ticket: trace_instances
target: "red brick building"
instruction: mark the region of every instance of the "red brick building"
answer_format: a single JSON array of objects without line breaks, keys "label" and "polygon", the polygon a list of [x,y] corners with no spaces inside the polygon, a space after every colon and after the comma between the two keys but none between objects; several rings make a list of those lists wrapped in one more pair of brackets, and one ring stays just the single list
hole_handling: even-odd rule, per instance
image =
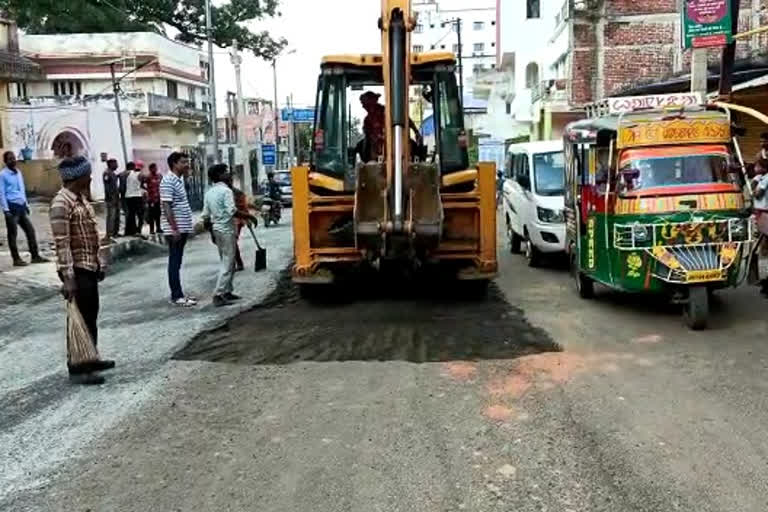
[{"label": "red brick building", "polygon": [[[681,48],[679,0],[573,0],[570,21],[571,38],[570,63],[570,100],[573,107],[622,92],[636,85],[657,81],[688,70],[690,66],[690,51]],[[741,0],[739,23],[741,32],[766,24],[768,20],[768,0]],[[737,59],[747,57],[768,47],[768,33],[740,42],[737,47]],[[720,49],[710,50],[710,59],[713,65],[719,61]]]}]

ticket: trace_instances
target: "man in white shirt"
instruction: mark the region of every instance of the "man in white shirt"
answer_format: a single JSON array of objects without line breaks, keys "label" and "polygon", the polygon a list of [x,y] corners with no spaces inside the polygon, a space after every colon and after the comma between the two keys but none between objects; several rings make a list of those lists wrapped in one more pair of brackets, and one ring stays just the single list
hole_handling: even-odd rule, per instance
[{"label": "man in white shirt", "polygon": [[228,185],[229,172],[226,164],[219,164],[209,168],[209,179],[214,185],[206,192],[202,217],[203,222],[211,227],[211,231],[219,252],[221,263],[219,275],[213,298],[213,304],[217,307],[225,306],[241,298],[233,294],[233,281],[235,272],[236,250],[236,226],[235,219],[237,212],[233,192]]},{"label": "man in white shirt", "polygon": [[141,170],[134,165],[126,177],[126,190],[125,195],[127,206],[126,236],[140,236],[143,225],[143,200],[144,192],[141,177]]}]

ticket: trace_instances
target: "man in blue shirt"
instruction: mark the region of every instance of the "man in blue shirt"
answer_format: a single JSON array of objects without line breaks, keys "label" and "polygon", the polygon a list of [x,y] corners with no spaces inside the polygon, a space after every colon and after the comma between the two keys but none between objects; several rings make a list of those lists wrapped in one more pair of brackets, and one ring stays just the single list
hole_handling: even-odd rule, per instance
[{"label": "man in blue shirt", "polygon": [[17,241],[18,228],[21,227],[27,237],[27,244],[32,257],[32,263],[44,263],[49,261],[39,255],[35,232],[34,228],[29,218],[29,210],[23,176],[17,168],[16,158],[13,152],[9,151],[2,156],[5,166],[0,173],[0,208],[3,212],[7,229],[8,244],[13,260],[14,266],[20,267],[29,265],[19,256]]}]

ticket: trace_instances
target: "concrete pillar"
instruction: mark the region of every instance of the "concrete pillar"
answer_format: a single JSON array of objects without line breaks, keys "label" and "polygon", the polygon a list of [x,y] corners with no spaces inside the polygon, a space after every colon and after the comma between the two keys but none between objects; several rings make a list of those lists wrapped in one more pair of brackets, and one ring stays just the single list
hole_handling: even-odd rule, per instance
[{"label": "concrete pillar", "polygon": [[707,80],[708,76],[707,61],[707,57],[708,53],[706,48],[696,48],[692,50],[691,69],[691,93],[703,93],[705,96],[707,92]]}]

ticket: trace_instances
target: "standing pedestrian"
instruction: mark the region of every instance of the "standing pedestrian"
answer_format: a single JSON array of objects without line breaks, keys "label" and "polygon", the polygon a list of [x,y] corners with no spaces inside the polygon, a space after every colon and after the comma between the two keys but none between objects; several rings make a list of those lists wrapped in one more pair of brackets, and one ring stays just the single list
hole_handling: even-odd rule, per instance
[{"label": "standing pedestrian", "polygon": [[106,231],[105,240],[110,243],[114,237],[119,237],[120,221],[120,200],[119,179],[116,172],[118,168],[118,164],[116,159],[109,159],[107,162],[107,167],[103,175],[103,180],[105,197],[106,217]]},{"label": "standing pedestrian", "polygon": [[235,271],[239,272],[244,270],[244,264],[239,247],[239,241],[242,230],[246,225],[249,222],[255,225],[257,222],[257,218],[249,213],[249,209],[247,196],[240,190],[233,186],[231,173],[228,173],[227,185],[232,189],[237,212],[235,218],[236,225],[235,240]]},{"label": "standing pedestrian", "polygon": [[[758,243],[758,247],[766,243],[768,239],[768,165],[762,164],[759,159],[755,165],[755,174],[751,181],[753,196],[753,205],[754,215],[757,222],[757,226],[760,233],[760,237]],[[768,297],[768,278],[765,278],[760,281],[761,288],[760,293]]]},{"label": "standing pedestrian", "polygon": [[208,176],[213,185],[205,195],[202,218],[203,222],[211,225],[213,238],[217,246],[221,262],[217,284],[213,297],[213,305],[217,307],[226,306],[241,298],[233,294],[233,282],[235,270],[236,233],[235,218],[237,211],[235,204],[233,192],[229,185],[230,176],[226,164],[216,164],[209,169]]},{"label": "standing pedestrian", "polygon": [[189,236],[194,230],[192,212],[189,204],[184,181],[189,172],[190,166],[189,158],[186,154],[175,152],[168,157],[168,166],[170,171],[162,179],[160,186],[160,198],[163,212],[161,224],[169,249],[168,277],[171,294],[171,304],[182,307],[191,307],[196,305],[197,301],[192,297],[185,297],[182,287],[180,274],[185,246]]},{"label": "standing pedestrian", "polygon": [[141,221],[143,214],[143,196],[144,192],[142,188],[140,169],[134,164],[133,168],[126,177],[126,190],[125,194],[128,211],[126,225],[126,236],[140,236],[143,222]]},{"label": "standing pedestrian", "polygon": [[30,214],[23,176],[17,168],[17,161],[13,152],[9,151],[2,156],[5,166],[0,173],[0,208],[3,212],[6,226],[9,249],[11,253],[14,266],[21,267],[29,265],[20,256],[17,244],[18,228],[20,227],[24,231],[31,256],[32,263],[44,263],[48,260],[40,256],[34,228],[29,218]]},{"label": "standing pedestrian", "polygon": [[768,172],[768,132],[763,132],[760,136],[760,150],[756,155],[754,164],[756,172],[763,173]]},{"label": "standing pedestrian", "polygon": [[162,175],[160,175],[156,163],[149,164],[149,174],[145,181],[146,193],[147,191],[148,222],[150,230],[150,234],[163,233],[161,226],[160,184],[162,180]]},{"label": "standing pedestrian", "polygon": [[120,199],[120,205],[125,218],[124,229],[124,236],[130,236],[128,232],[128,202],[126,197],[127,187],[127,178],[135,169],[135,164],[132,162],[126,162],[126,169],[122,172],[118,174],[118,178]]},{"label": "standing pedestrian", "polygon": [[[91,166],[86,158],[80,156],[63,160],[59,165],[59,171],[64,185],[52,201],[50,209],[50,221],[56,249],[56,257],[58,274],[63,284],[62,293],[66,300],[74,300],[83,317],[94,344],[98,344],[98,316],[100,305],[98,283],[104,279],[104,270],[99,257],[99,235],[94,211],[87,199],[90,191],[91,177]],[[104,378],[93,373],[114,368],[116,362],[109,360],[101,360],[80,366],[68,364],[70,378],[73,382],[81,384],[103,384]]]},{"label": "standing pedestrian", "polygon": [[143,161],[139,160],[135,161],[136,170],[138,173],[138,177],[140,185],[141,195],[141,201],[139,204],[139,208],[137,216],[137,229],[139,236],[143,231],[143,227],[146,221],[147,207],[147,198],[146,183],[148,176],[148,172],[144,170],[145,165]]}]

